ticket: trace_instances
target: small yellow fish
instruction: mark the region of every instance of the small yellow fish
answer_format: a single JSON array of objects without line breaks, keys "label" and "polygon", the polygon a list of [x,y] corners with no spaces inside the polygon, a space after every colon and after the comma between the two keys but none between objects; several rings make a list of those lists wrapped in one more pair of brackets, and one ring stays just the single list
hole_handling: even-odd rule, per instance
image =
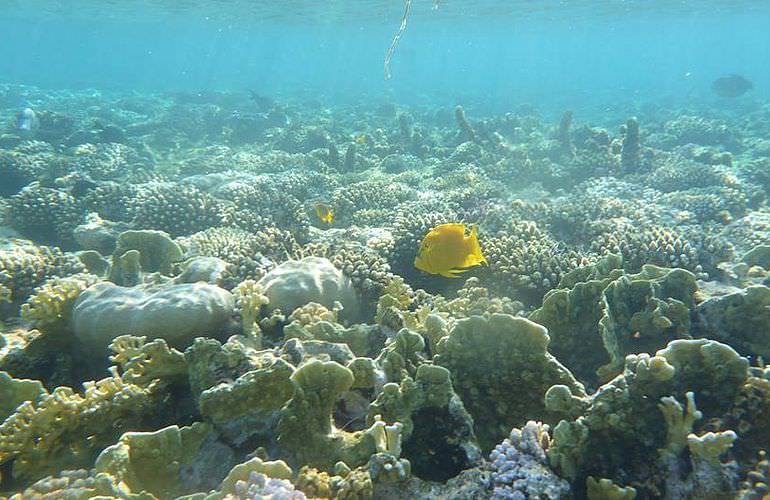
[{"label": "small yellow fish", "polygon": [[354,139],[357,144],[361,145],[365,144],[368,140],[368,136],[365,133],[361,133],[356,135]]},{"label": "small yellow fish", "polygon": [[488,265],[486,260],[482,253],[477,234],[477,227],[473,224],[468,235],[466,226],[461,223],[448,223],[439,225],[432,229],[424,238],[414,262],[415,267],[426,272],[451,278],[455,278],[470,268],[481,264]]},{"label": "small yellow fish", "polygon": [[330,225],[333,221],[334,215],[332,208],[327,204],[319,202],[314,204],[316,214],[321,221],[325,223]]}]

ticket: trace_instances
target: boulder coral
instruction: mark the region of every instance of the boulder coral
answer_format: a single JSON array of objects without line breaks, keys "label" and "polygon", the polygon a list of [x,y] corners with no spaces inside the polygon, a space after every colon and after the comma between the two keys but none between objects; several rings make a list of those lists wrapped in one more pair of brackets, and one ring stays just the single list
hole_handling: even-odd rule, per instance
[{"label": "boulder coral", "polygon": [[234,305],[233,296],[224,289],[203,283],[169,285],[157,291],[146,291],[139,288],[121,287],[108,282],[102,282],[94,285],[82,292],[75,303],[72,313],[72,329],[76,338],[88,348],[95,349],[107,346],[113,338],[125,334],[165,339],[176,345],[189,344],[195,336],[227,333]]}]

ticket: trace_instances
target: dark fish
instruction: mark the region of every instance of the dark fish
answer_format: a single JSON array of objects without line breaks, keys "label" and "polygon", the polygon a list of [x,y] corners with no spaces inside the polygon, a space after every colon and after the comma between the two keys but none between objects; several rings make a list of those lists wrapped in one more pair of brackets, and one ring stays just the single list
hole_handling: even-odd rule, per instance
[{"label": "dark fish", "polygon": [[712,84],[712,90],[719,96],[725,98],[733,98],[738,97],[753,89],[753,83],[741,75],[733,74],[732,75],[721,77],[715,80]]},{"label": "dark fish", "polygon": [[70,193],[73,197],[78,198],[85,196],[88,192],[97,187],[98,187],[96,183],[88,179],[83,178],[76,180],[71,189]]},{"label": "dark fish", "polygon": [[275,106],[275,101],[268,97],[261,95],[255,91],[251,90],[250,95],[251,100],[254,101],[259,111],[267,111],[271,109]]}]

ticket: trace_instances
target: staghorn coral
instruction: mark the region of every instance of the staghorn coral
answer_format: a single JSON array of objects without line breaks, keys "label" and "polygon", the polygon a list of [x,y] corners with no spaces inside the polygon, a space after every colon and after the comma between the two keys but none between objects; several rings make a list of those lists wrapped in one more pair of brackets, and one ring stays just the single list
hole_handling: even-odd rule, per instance
[{"label": "staghorn coral", "polygon": [[389,182],[385,180],[368,180],[340,187],[332,193],[330,205],[335,208],[335,217],[338,222],[344,225],[355,218],[358,211],[375,209],[384,210],[383,215],[379,222],[387,222],[391,221],[397,206],[403,202],[416,198],[416,193],[406,185],[398,182]]},{"label": "staghorn coral", "polygon": [[686,191],[671,193],[662,197],[661,202],[666,203],[672,206],[692,213],[698,222],[711,221],[726,223],[744,216],[753,202],[750,198],[751,193],[735,187],[720,187],[716,188],[706,188],[690,189]]},{"label": "staghorn coral", "polygon": [[487,239],[482,239],[482,248],[489,262],[490,280],[490,287],[499,293],[528,304],[538,304],[545,293],[556,286],[564,274],[574,269],[588,264],[589,260],[579,252],[566,249],[553,240],[547,233],[538,228],[537,224],[530,222],[513,223],[511,232]]},{"label": "staghorn coral", "polygon": [[623,268],[630,272],[638,272],[646,264],[651,264],[663,267],[681,268],[702,274],[703,268],[699,261],[698,250],[686,237],[675,230],[671,230],[661,227],[652,227],[637,231],[628,233],[618,242],[618,253],[623,257]]},{"label": "staghorn coral", "polygon": [[718,145],[730,150],[738,147],[738,139],[734,130],[722,120],[708,118],[686,114],[682,114],[673,119],[665,122],[663,126],[664,132],[660,138],[662,142],[661,146],[684,145],[690,143],[702,145]]},{"label": "staghorn coral", "polygon": [[421,213],[404,211],[396,215],[392,231],[393,239],[393,245],[388,257],[391,267],[396,274],[406,277],[415,276],[414,260],[418,252],[420,244],[424,236],[434,227],[440,224],[452,222],[454,217],[450,214],[435,212]]},{"label": "staghorn coral", "polygon": [[262,344],[261,330],[258,324],[258,319],[260,315],[262,307],[268,304],[269,300],[264,294],[261,286],[255,280],[245,280],[236,286],[232,292],[234,299],[234,309],[241,316],[242,332],[245,335],[250,336],[259,348]]},{"label": "staghorn coral", "polygon": [[124,335],[114,338],[109,347],[114,354],[108,359],[119,367],[123,380],[142,386],[147,386],[154,380],[162,380],[167,383],[187,376],[187,368],[186,361],[182,353],[168,346],[164,339],[157,339],[147,342],[146,337],[138,337],[131,335]]},{"label": "staghorn coral", "polygon": [[667,192],[685,191],[694,188],[701,188],[724,185],[727,179],[725,172],[713,166],[690,161],[677,155],[672,155],[665,158],[658,167],[646,176],[646,184],[660,191]]},{"label": "staghorn coral", "polygon": [[310,220],[300,199],[292,194],[292,190],[301,196],[309,194],[304,187],[304,181],[298,182],[299,186],[292,189],[291,183],[279,182],[271,177],[257,177],[248,183],[235,181],[219,188],[214,194],[219,198],[231,201],[238,210],[226,216],[227,222],[234,226],[252,230],[260,226],[276,225],[291,232],[303,240],[310,226]]},{"label": "staghorn coral", "polygon": [[348,277],[365,303],[374,303],[380,297],[392,275],[387,260],[371,249],[355,243],[350,242],[338,245],[312,244],[306,245],[303,252],[307,255],[312,255],[329,259],[340,271]]},{"label": "staghorn coral", "polygon": [[230,289],[242,281],[249,279],[255,280],[260,278],[276,265],[272,259],[284,260],[290,257],[286,255],[287,249],[283,249],[280,240],[273,238],[273,234],[260,232],[255,234],[240,229],[230,228],[210,228],[179,240],[189,256],[207,256],[216,257],[228,263],[222,278],[222,286]]},{"label": "staghorn coral", "polygon": [[92,212],[96,212],[100,217],[113,221],[130,222],[133,216],[131,212],[131,206],[138,192],[137,186],[132,184],[109,182],[103,182],[91,189],[85,194],[83,203],[88,210]]},{"label": "staghorn coral", "polygon": [[151,165],[147,158],[142,157],[138,152],[128,145],[115,142],[105,142],[96,144],[87,143],[79,145],[71,149],[70,153],[72,157],[73,166],[79,171],[85,174],[92,179],[110,181],[122,180],[131,181],[136,173],[150,169]]},{"label": "staghorn coral", "polygon": [[4,149],[0,151],[0,173],[3,179],[2,187],[0,187],[0,195],[5,196],[10,196],[19,192],[22,188],[38,178],[44,170],[45,166],[44,158],[40,158],[40,155],[36,155],[26,154],[19,151],[9,151]]}]

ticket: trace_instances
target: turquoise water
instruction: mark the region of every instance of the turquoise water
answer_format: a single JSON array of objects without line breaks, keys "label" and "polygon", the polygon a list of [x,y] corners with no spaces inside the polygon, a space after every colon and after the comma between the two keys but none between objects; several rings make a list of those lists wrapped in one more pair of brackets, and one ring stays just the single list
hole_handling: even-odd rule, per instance
[{"label": "turquoise water", "polygon": [[5,2],[0,9],[4,51],[0,71],[6,81],[48,86],[93,87],[132,90],[229,90],[252,89],[271,95],[312,95],[336,101],[381,94],[408,103],[463,103],[499,111],[525,101],[556,110],[567,105],[579,113],[599,113],[602,105],[667,98],[683,101],[710,97],[710,81],[723,74],[740,73],[755,81],[757,97],[765,96],[770,82],[770,45],[766,33],[770,8],[754,1],[601,1],[548,2],[440,1],[436,7],[430,2],[417,0],[392,65],[393,80],[383,81],[383,57],[404,11],[400,2],[271,2],[78,2]]},{"label": "turquoise water", "polygon": [[768,500],[770,486],[770,133],[770,1],[664,0],[288,0],[0,0],[0,500],[112,498],[154,500],[348,499],[603,500],[613,499]]}]

